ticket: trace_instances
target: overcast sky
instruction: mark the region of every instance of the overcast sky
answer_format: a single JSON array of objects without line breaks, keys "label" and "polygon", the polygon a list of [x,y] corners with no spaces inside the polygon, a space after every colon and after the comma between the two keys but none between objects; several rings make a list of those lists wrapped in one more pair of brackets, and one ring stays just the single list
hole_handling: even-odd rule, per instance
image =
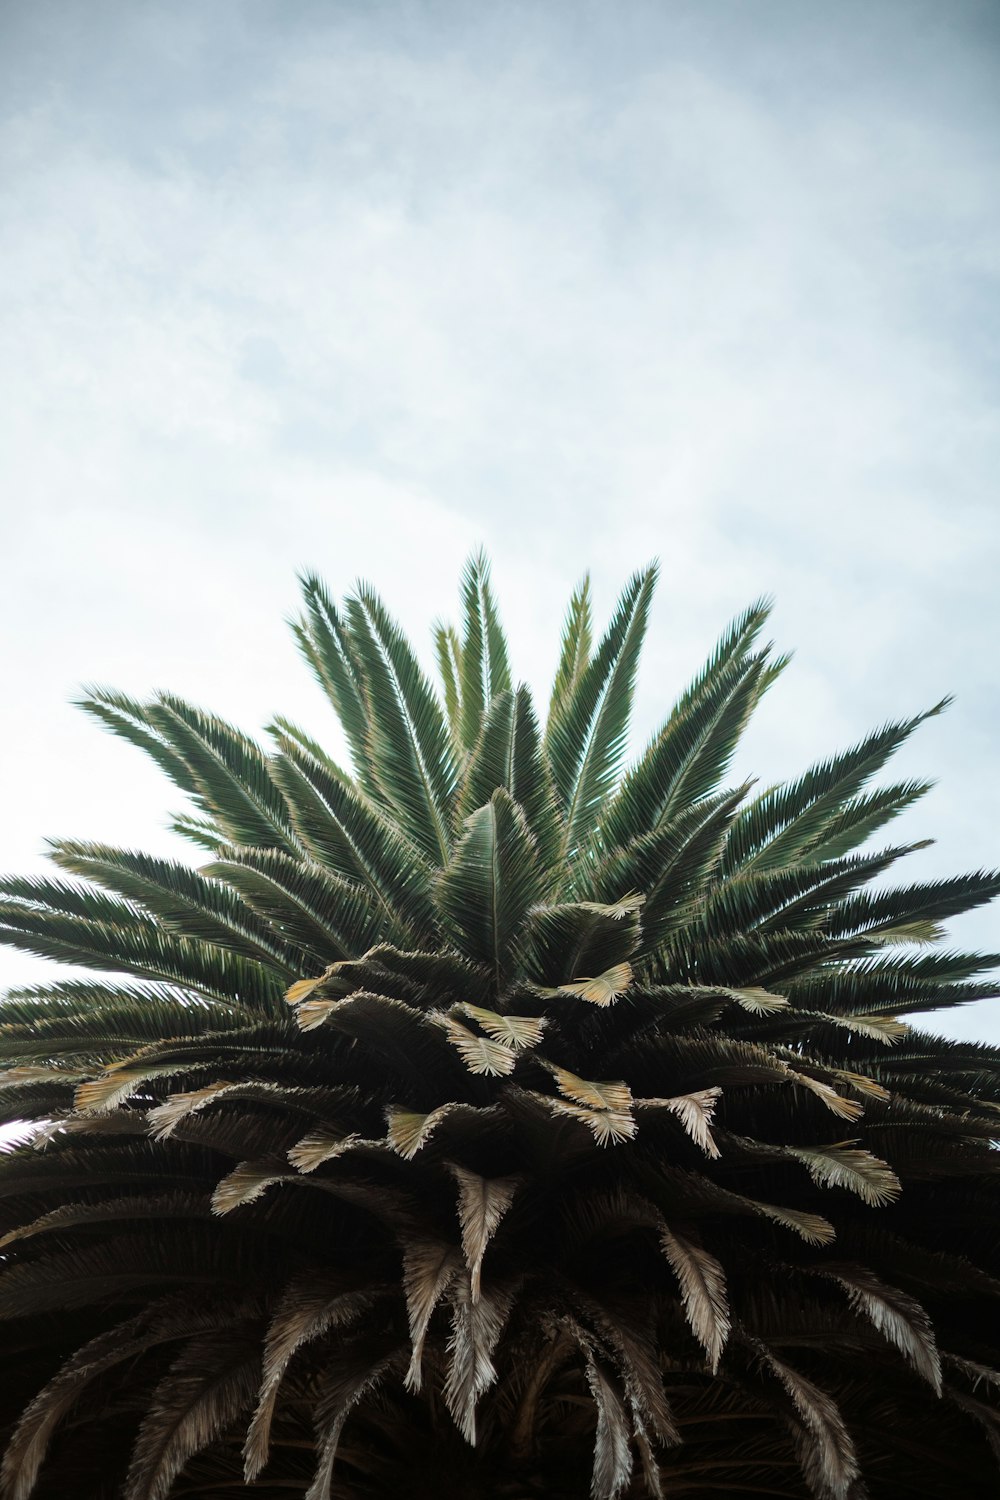
[{"label": "overcast sky", "polygon": [[[917,736],[898,769],[939,779],[904,831],[939,841],[912,869],[943,874],[1000,862],[1000,783],[996,774],[1000,430],[1000,3],[975,0],[714,0],[385,3],[300,0],[7,0],[0,10],[0,258],[5,686],[2,864],[14,871],[40,870],[44,835],[67,834],[172,852],[164,822],[179,800],[158,773],[68,705],[85,681],[142,694],[164,686],[256,730],[277,710],[329,737],[332,715],[297,659],[284,619],[296,610],[296,570],[313,567],[340,593],[360,574],[373,580],[423,649],[433,617],[452,609],[461,561],[480,542],[489,548],[521,676],[547,684],[567,594],[588,566],[604,611],[632,568],[658,554],[664,570],[638,699],[638,736],[649,732],[730,616],[763,591],[775,595],[774,638],[797,656],[753,728],[739,767],[770,781],[954,690],[956,705]],[[940,1019],[941,1031],[1000,1040],[1000,1000]],[[954,941],[1000,949],[1000,916],[987,911],[953,924]],[[1,981],[37,979],[46,965],[0,950]]]}]

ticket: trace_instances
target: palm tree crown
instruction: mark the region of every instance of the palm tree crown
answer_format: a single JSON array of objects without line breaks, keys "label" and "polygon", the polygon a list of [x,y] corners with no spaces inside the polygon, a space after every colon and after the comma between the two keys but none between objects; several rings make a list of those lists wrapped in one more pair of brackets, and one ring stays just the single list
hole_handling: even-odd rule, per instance
[{"label": "palm tree crown", "polygon": [[639,759],[623,771],[630,706],[656,569],[633,576],[596,645],[587,584],[572,597],[545,726],[512,671],[483,556],[462,575],[463,628],[436,630],[442,698],[376,594],[362,586],[339,608],[310,576],[297,641],[337,712],[354,761],[351,775],[294,724],[275,719],[266,751],[225,722],[165,693],[146,703],[101,689],[84,708],[152,756],[191,802],[173,826],[203,851],[201,868],[95,843],[54,841],[58,879],[8,878],[0,888],[0,938],[28,951],[108,975],[15,990],[3,1004],[3,1119],[35,1122],[0,1163],[3,1496],[222,1500],[237,1491],[326,1498],[748,1496],[886,1500],[994,1493],[1000,1452],[1000,1250],[996,1232],[1000,1051],[942,1040],[896,1018],[999,993],[985,974],[999,959],[942,947],[942,922],[1000,892],[996,873],[896,886],[879,879],[917,843],[872,849],[870,840],[928,789],[923,781],[872,782],[925,715],[886,726],[792,782],[764,789],[721,786],[748,717],[785,662],[759,643],[767,608],[756,604],[734,623]]}]

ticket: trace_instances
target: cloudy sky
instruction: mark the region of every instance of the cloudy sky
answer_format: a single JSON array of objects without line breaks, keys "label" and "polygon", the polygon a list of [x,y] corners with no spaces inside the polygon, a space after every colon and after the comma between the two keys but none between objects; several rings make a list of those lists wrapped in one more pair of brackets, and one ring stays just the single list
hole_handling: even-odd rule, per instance
[{"label": "cloudy sky", "polygon": [[[296,570],[316,568],[338,592],[369,576],[420,642],[453,602],[458,569],[474,545],[488,545],[522,675],[540,687],[551,674],[565,598],[588,566],[605,610],[628,571],[656,554],[664,570],[638,702],[638,735],[648,732],[728,618],[763,591],[775,595],[774,638],[797,657],[752,730],[739,768],[774,781],[891,716],[910,714],[954,690],[957,702],[904,752],[900,770],[939,779],[905,831],[939,840],[913,870],[941,874],[1000,862],[997,630],[1000,299],[1000,9],[994,0],[674,0],[343,3],[339,0],[8,0],[0,12],[0,258],[5,684],[3,863],[14,871],[41,869],[44,835],[67,834],[171,851],[163,823],[178,800],[152,769],[69,706],[81,683],[100,682],[140,694],[166,686],[255,730],[277,709],[330,736],[332,716],[297,660],[284,620],[296,610]],[[1000,1040],[999,1001],[940,1019],[940,1030]],[[953,924],[955,941],[1000,949],[1000,917],[986,911]],[[39,962],[0,952],[0,981],[38,977]]]}]

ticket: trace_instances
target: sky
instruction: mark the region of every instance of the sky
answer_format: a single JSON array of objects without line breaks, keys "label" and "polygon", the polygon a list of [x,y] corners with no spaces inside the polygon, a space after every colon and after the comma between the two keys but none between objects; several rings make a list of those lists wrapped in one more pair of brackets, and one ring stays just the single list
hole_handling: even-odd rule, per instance
[{"label": "sky", "polygon": [[[315,569],[338,595],[365,576],[381,591],[430,662],[431,621],[454,612],[461,562],[479,544],[489,550],[520,677],[545,690],[568,595],[588,567],[604,614],[630,571],[656,555],[663,571],[635,710],[638,748],[731,618],[759,594],[774,595],[773,638],[796,657],[753,724],[735,771],[770,783],[953,691],[954,707],[922,729],[895,764],[938,783],[898,831],[938,841],[909,862],[914,879],[1000,864],[1000,783],[996,775],[1000,429],[1000,8],[995,1],[670,0],[342,3],[338,0],[9,0],[0,10],[0,475],[6,723],[0,742],[2,862],[12,873],[42,870],[45,837],[60,834],[179,854],[165,823],[179,800],[154,768],[71,706],[86,682],[142,695],[166,687],[257,732],[279,710],[338,746],[331,712],[294,652],[297,572]],[[1000,1041],[1000,1000],[933,1019],[942,1033]],[[951,924],[952,942],[1000,950],[1000,914],[986,909]],[[36,981],[55,967],[0,949],[0,985]]]}]

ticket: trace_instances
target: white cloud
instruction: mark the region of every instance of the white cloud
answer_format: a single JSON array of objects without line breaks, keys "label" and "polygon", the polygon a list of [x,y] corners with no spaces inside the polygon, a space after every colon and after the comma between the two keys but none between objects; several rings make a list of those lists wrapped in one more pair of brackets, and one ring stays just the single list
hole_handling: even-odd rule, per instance
[{"label": "white cloud", "polygon": [[[329,722],[283,631],[299,566],[316,567],[338,591],[368,573],[419,640],[452,598],[460,560],[479,539],[491,546],[521,669],[542,686],[568,589],[589,564],[606,609],[623,575],[655,553],[665,572],[637,715],[647,730],[728,617],[760,591],[776,594],[775,635],[799,657],[753,730],[747,756],[768,779],[956,687],[959,704],[906,752],[906,765],[943,781],[910,827],[942,836],[926,868],[955,869],[996,860],[995,675],[984,668],[996,561],[996,380],[990,354],[1000,240],[989,16],[981,6],[774,6],[382,6],[103,4],[81,25],[71,5],[39,3],[8,17],[3,239],[6,588],[1,602],[16,730],[4,743],[8,866],[37,865],[40,833],[80,832],[151,844],[171,799],[158,780],[63,706],[80,681],[102,679],[139,693],[164,684],[256,727],[277,707],[322,727]],[[975,917],[966,932],[996,947],[995,918]]]}]

